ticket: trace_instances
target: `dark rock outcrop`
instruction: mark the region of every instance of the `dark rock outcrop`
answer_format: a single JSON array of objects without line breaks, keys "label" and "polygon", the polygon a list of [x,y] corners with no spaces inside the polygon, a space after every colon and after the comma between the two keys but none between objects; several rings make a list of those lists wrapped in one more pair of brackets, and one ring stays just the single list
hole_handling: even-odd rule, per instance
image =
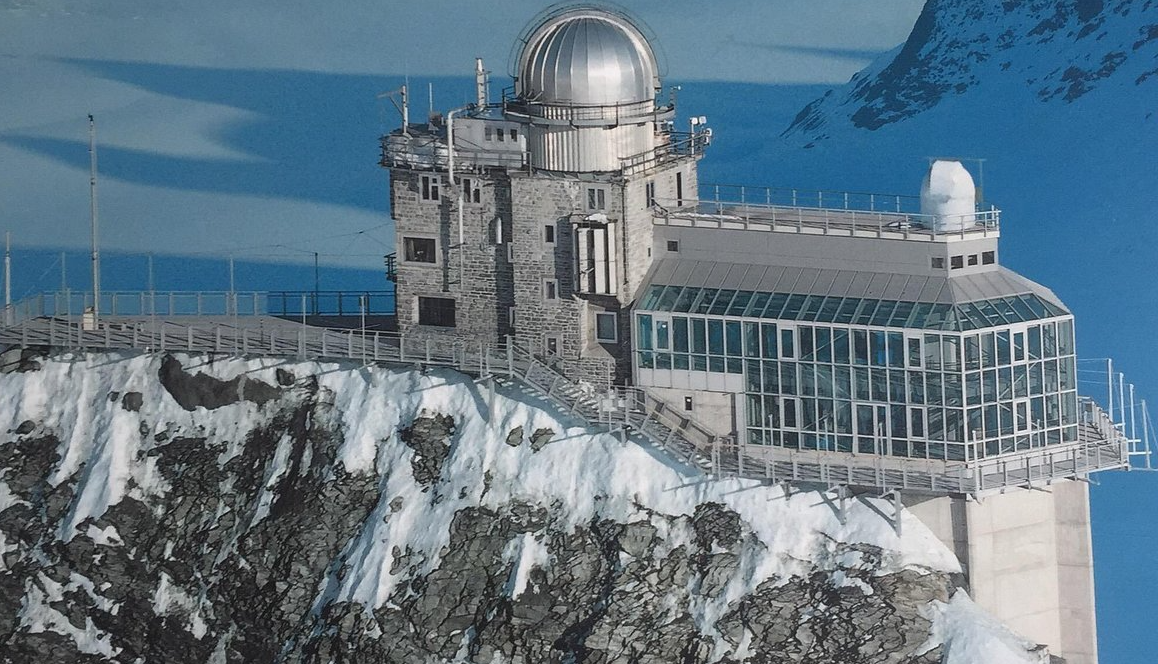
[{"label": "dark rock outcrop", "polygon": [[[54,483],[65,463],[63,440],[37,423],[13,428],[0,443],[0,476],[11,497],[0,514],[3,567],[0,571],[0,662],[367,662],[666,664],[800,662],[933,664],[939,651],[919,652],[930,635],[929,603],[947,599],[955,588],[949,574],[929,569],[888,570],[882,551],[870,545],[828,542],[826,560],[860,560],[859,564],[803,564],[808,573],[775,575],[746,590],[745,575],[769,552],[745,517],[722,502],[701,502],[687,515],[640,508],[629,519],[601,509],[610,497],[592,494],[592,516],[577,523],[560,504],[520,499],[517,488],[501,504],[488,503],[446,471],[460,453],[479,463],[454,416],[426,410],[402,419],[394,442],[379,440],[379,455],[393,448],[399,469],[348,471],[342,460],[348,436],[334,396],[312,379],[287,381],[297,387],[247,389],[209,376],[191,375],[165,359],[159,381],[180,405],[225,408],[229,399],[251,396],[266,404],[238,441],[220,436],[206,416],[186,422],[148,422],[160,391],[101,405],[118,418],[142,418],[134,466],[157,480],[149,487],[133,485],[101,514],[74,521],[87,466]],[[450,509],[446,522],[417,521],[401,531],[380,530],[423,504]],[[506,428],[496,432],[494,450],[539,459],[557,448],[511,448]],[[346,586],[352,579],[379,584],[380,602],[362,603]],[[554,439],[554,430],[540,426],[530,441]],[[365,560],[375,552],[390,552],[380,568]]]}]

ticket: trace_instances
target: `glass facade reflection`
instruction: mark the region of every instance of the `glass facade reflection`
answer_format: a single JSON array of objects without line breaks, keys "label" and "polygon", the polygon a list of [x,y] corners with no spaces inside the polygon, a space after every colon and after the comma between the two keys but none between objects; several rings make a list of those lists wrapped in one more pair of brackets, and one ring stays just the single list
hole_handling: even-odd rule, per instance
[{"label": "glass facade reflection", "polygon": [[1069,313],[1032,293],[959,304],[921,303],[886,300],[746,291],[742,290],[653,285],[648,289],[638,308],[647,311],[665,311],[697,314],[862,325],[960,331],[977,330],[1000,325],[1064,316]]},{"label": "glass facade reflection", "polygon": [[635,360],[638,370],[743,374],[742,425],[747,443],[798,449],[864,453],[915,458],[968,460],[1077,440],[1078,416],[1072,315],[1032,294],[953,306],[660,286],[652,287],[635,315]]}]

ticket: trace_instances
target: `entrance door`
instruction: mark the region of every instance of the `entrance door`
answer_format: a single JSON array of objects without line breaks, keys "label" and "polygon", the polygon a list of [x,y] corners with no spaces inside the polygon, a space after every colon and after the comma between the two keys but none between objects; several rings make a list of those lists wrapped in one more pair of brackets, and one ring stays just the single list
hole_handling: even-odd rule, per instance
[{"label": "entrance door", "polygon": [[889,426],[888,407],[884,405],[870,404],[857,404],[855,410],[856,447],[858,452],[868,454],[887,455],[891,453],[889,441]]}]

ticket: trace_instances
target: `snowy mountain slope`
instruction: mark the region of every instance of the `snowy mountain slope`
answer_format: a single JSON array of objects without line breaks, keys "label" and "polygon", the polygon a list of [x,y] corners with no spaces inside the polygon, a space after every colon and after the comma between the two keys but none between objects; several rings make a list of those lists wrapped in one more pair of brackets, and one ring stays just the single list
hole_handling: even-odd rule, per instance
[{"label": "snowy mountain slope", "polygon": [[807,141],[819,140],[846,123],[856,128],[872,130],[919,115],[949,98],[984,86],[991,101],[1006,95],[1027,96],[1040,103],[1064,104],[1118,86],[1144,88],[1151,96],[1158,80],[1158,3],[1148,0],[928,0],[906,43],[873,63],[845,85],[812,102],[801,111],[785,133]]},{"label": "snowy mountain slope", "polygon": [[1035,662],[1030,645],[984,617],[952,583],[958,568],[953,555],[907,512],[900,537],[883,516],[891,507],[870,498],[851,502],[843,521],[829,498],[813,492],[792,495],[749,481],[710,481],[672,466],[636,444],[577,427],[536,399],[508,385],[494,396],[462,374],[264,360],[212,360],[202,357],[79,355],[25,362],[24,372],[0,375],[0,547],[0,660],[139,661],[631,662]]}]

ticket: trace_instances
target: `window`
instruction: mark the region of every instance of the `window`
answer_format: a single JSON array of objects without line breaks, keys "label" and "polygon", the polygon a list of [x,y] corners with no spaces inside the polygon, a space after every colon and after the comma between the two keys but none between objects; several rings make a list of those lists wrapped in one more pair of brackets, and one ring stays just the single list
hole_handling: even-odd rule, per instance
[{"label": "window", "polygon": [[487,141],[491,141],[493,132],[491,126],[484,127],[484,139]]},{"label": "window", "polygon": [[553,224],[548,224],[544,226],[544,242],[547,244],[554,244],[556,240],[556,226]]},{"label": "window", "polygon": [[542,290],[544,300],[558,300],[558,284],[556,279],[543,279]]},{"label": "window", "polygon": [[668,252],[679,252],[679,240],[667,240],[666,244]]},{"label": "window", "polygon": [[693,411],[694,406],[693,403],[693,397],[689,395],[684,397],[684,411]]},{"label": "window", "polygon": [[438,201],[440,198],[440,176],[434,175],[421,175],[420,190],[422,200],[431,201]]},{"label": "window", "polygon": [[676,206],[683,206],[683,176],[682,172],[676,172],[675,177],[676,199]]},{"label": "window", "polygon": [[469,178],[465,178],[462,180],[464,200],[468,202],[480,203],[480,188],[478,182]]},{"label": "window", "polygon": [[945,257],[931,257],[931,265],[933,269],[945,269]]},{"label": "window", "polygon": [[964,264],[963,259],[964,259],[963,255],[951,256],[950,263],[951,269],[959,269],[963,268]]},{"label": "window", "polygon": [[613,312],[601,312],[595,314],[595,331],[597,341],[604,343],[617,343],[617,314]]},{"label": "window", "polygon": [[974,254],[968,256],[967,263],[969,266],[973,266],[978,265],[978,255]]},{"label": "window", "polygon": [[497,139],[499,142],[503,142],[505,139],[505,133],[502,128],[498,128],[496,131]]},{"label": "window", "polygon": [[984,251],[981,255],[982,264],[986,265],[995,264],[995,251]]},{"label": "window", "polygon": [[575,288],[578,293],[616,294],[618,281],[614,223],[583,222],[573,227],[573,239],[575,279]]},{"label": "window", "polygon": [[507,261],[513,263],[515,259],[514,254],[514,243],[509,243],[506,245],[507,249]]},{"label": "window", "polygon": [[648,207],[654,207],[656,204],[656,190],[654,181],[648,181],[645,186],[646,196],[646,203]]},{"label": "window", "polygon": [[516,326],[516,307],[512,306],[508,306],[507,311],[508,325],[512,327]]},{"label": "window", "polygon": [[587,187],[587,211],[602,211],[606,209],[606,189],[595,187]]},{"label": "window", "polygon": [[509,131],[510,138],[512,141],[516,141],[518,136],[517,129],[513,128],[512,127]]},{"label": "window", "polygon": [[403,237],[404,253],[403,261],[407,262],[431,264],[436,263],[436,241],[432,238]]},{"label": "window", "polygon": [[455,327],[455,300],[450,298],[425,297],[418,298],[418,325],[425,325],[443,327]]},{"label": "window", "polygon": [[548,357],[561,357],[562,340],[561,335],[553,333],[549,333],[544,336],[544,345],[543,347],[544,355]]}]

